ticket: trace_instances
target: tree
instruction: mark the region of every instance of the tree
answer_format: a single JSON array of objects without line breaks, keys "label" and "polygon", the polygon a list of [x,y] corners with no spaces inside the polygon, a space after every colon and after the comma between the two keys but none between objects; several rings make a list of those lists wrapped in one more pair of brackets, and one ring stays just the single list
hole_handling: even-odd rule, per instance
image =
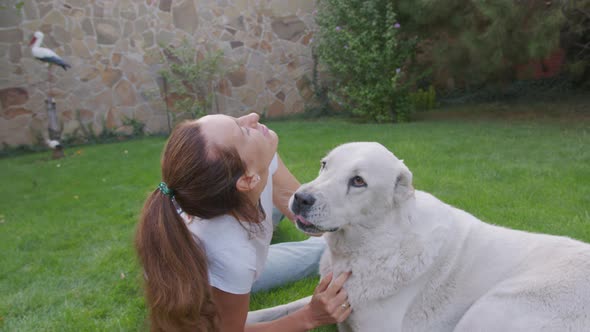
[{"label": "tree", "polygon": [[590,84],[590,0],[563,0],[561,5],[562,11],[566,20],[562,33],[562,37],[561,41],[562,45],[567,51],[569,68],[570,73],[576,83],[584,84],[582,83]]},{"label": "tree", "polygon": [[460,83],[476,85],[493,82],[507,82],[515,79],[514,66],[525,63],[533,59],[541,59],[559,47],[560,33],[564,20],[559,4],[550,1],[528,0],[496,0],[492,1],[460,0],[434,1],[428,0],[392,0],[401,24],[421,39],[420,50],[425,54],[417,61],[422,68],[432,68],[437,75],[447,74]]}]

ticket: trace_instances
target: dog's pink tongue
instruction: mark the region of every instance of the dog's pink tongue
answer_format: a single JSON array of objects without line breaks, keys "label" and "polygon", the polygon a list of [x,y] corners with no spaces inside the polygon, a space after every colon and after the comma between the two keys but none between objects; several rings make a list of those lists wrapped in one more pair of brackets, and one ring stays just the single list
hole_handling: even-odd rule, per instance
[{"label": "dog's pink tongue", "polygon": [[311,225],[311,223],[301,216],[299,215],[294,216],[303,224],[306,225]]}]

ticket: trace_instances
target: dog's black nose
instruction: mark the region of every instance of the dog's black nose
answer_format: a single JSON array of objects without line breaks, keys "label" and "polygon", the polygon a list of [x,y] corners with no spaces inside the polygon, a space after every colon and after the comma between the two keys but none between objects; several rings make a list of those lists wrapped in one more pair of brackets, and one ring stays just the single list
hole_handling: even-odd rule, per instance
[{"label": "dog's black nose", "polygon": [[314,204],[316,200],[314,196],[312,194],[306,193],[295,193],[293,202],[292,206],[293,212],[297,213],[310,207]]},{"label": "dog's black nose", "polygon": [[297,203],[303,206],[310,206],[314,204],[316,200],[314,196],[308,193],[295,193],[294,198]]}]

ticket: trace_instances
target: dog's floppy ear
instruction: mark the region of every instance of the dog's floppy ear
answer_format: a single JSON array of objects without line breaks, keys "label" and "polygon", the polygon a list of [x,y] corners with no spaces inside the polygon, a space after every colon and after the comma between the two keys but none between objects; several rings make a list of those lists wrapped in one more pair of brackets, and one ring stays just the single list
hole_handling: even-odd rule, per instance
[{"label": "dog's floppy ear", "polygon": [[414,189],[412,183],[412,178],[413,176],[409,169],[402,163],[401,166],[401,171],[396,178],[395,182],[394,193],[394,203],[397,204],[401,203],[412,197],[414,193]]}]

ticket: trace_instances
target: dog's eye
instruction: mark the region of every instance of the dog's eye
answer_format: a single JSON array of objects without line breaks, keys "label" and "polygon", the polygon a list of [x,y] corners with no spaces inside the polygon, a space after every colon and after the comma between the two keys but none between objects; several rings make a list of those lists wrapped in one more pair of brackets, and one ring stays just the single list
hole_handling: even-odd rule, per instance
[{"label": "dog's eye", "polygon": [[364,187],[367,185],[363,178],[359,176],[355,176],[350,179],[350,185],[354,187]]}]

